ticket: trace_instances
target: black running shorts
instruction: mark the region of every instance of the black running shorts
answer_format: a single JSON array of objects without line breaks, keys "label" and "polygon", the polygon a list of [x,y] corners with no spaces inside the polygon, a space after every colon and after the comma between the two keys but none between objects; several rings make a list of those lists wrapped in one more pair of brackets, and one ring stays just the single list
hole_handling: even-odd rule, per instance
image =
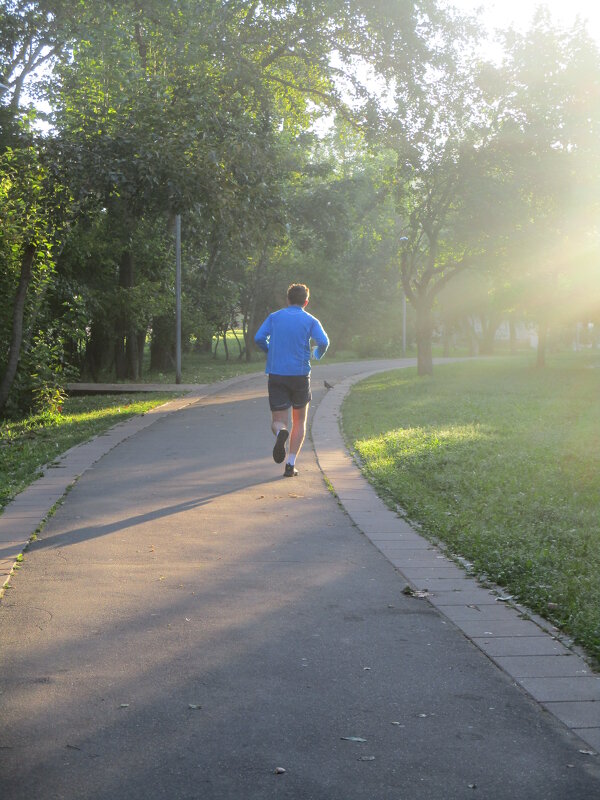
[{"label": "black running shorts", "polygon": [[268,379],[268,385],[269,403],[271,411],[285,410],[291,407],[298,409],[302,408],[308,404],[312,398],[310,387],[310,376],[293,376],[269,374]]}]

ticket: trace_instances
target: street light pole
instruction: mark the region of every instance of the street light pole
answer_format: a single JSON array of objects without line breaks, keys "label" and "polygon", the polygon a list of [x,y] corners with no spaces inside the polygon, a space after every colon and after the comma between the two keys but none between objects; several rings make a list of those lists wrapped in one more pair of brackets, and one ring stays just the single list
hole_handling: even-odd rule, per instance
[{"label": "street light pole", "polygon": [[[402,294],[402,353],[404,358],[406,355],[407,343],[406,339],[407,327],[407,310],[406,295],[403,285]],[[404,243],[408,241],[408,237],[402,236],[399,241],[402,242],[401,265],[402,272],[404,269],[406,258],[406,249],[405,251]]]},{"label": "street light pole", "polygon": [[175,218],[175,234],[176,256],[176,278],[175,283],[176,305],[176,384],[182,383],[181,366],[181,215],[177,214]]},{"label": "street light pole", "polygon": [[406,337],[406,316],[407,312],[406,299],[406,295],[403,290],[402,301],[402,312],[403,316],[402,335],[402,353],[404,358],[406,355],[406,344],[407,346]]}]

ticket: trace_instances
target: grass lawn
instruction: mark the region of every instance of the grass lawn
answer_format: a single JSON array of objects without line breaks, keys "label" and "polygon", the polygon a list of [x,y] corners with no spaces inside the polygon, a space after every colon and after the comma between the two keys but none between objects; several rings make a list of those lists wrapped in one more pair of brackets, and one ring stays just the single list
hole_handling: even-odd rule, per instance
[{"label": "grass lawn", "polygon": [[[225,360],[222,343],[218,347],[216,359],[211,353],[198,353],[194,352],[182,353],[182,384],[207,384],[244,374],[264,371],[265,359],[258,354],[254,354],[251,363],[238,359],[237,344],[234,349],[230,344],[230,355],[229,360]],[[139,383],[171,384],[176,383],[176,372],[174,367],[163,372],[149,369],[150,354],[148,346],[144,354],[143,368]],[[97,383],[132,383],[130,379],[117,380],[112,369],[97,374]],[[93,382],[90,374],[83,374],[81,382]]]},{"label": "grass lawn", "polygon": [[149,394],[72,397],[67,399],[60,414],[33,415],[18,421],[0,421],[0,510],[16,495],[40,475],[40,468],[70,448],[100,433],[131,416],[143,413],[177,395],[163,393]]},{"label": "grass lawn", "polygon": [[[190,384],[201,384],[210,383],[248,373],[264,371],[265,359],[258,355],[254,355],[254,359],[250,362],[239,360],[237,346],[234,341],[235,348],[230,344],[230,355],[229,360],[225,360],[222,343],[219,346],[216,359],[212,354],[204,354],[191,352],[182,354],[182,382]],[[165,372],[151,372],[148,368],[144,372],[140,382],[149,383],[175,383],[175,368]],[[107,381],[114,382],[114,377],[105,376]],[[149,353],[146,361],[149,365]]]},{"label": "grass lawn", "polygon": [[[253,354],[253,361],[238,360],[237,351],[230,349],[230,359],[225,361],[220,344],[217,359],[209,354],[187,353],[182,354],[182,383],[197,384],[211,383],[244,374],[253,373],[262,373],[265,369],[265,357],[259,354]],[[175,383],[175,369],[165,372],[152,372],[146,368],[139,382],[146,383]],[[334,363],[359,360],[357,355],[352,351],[339,351],[334,357],[328,353],[322,363]],[[114,375],[102,375],[101,380],[111,383],[115,382]],[[313,361],[313,365],[320,363]],[[382,356],[373,356],[378,358]],[[131,381],[122,381],[128,383]]]},{"label": "grass lawn", "polygon": [[[253,352],[251,362],[239,358],[239,348],[233,333],[229,332],[227,336],[229,353],[229,359],[225,360],[225,354],[222,338],[216,347],[213,339],[213,353],[182,352],[182,382],[186,384],[200,384],[211,383],[244,374],[265,371],[265,357],[260,351]],[[149,346],[145,348],[142,375],[138,383],[175,383],[176,375],[174,366],[164,372],[150,371],[150,353]],[[334,355],[332,350],[328,352],[323,363],[333,363],[363,360],[354,349],[342,349],[338,347]],[[98,383],[132,383],[129,379],[116,381],[113,369],[98,374]],[[403,353],[383,353],[374,352],[372,356],[366,356],[363,358],[401,358]],[[416,348],[409,348],[406,357],[416,357]],[[451,356],[466,355],[466,351],[454,349]],[[437,345],[434,349],[434,356],[442,356],[442,348]],[[86,383],[92,380],[90,375],[84,375],[81,380]],[[243,340],[242,332],[238,330],[238,339]]]},{"label": "grass lawn", "polygon": [[408,518],[421,524],[424,535],[446,543],[451,553],[470,560],[476,573],[500,585],[516,598],[573,636],[600,666],[600,354],[589,353],[554,356],[544,370],[533,369],[530,358],[503,358],[436,366],[433,377],[418,378],[414,369],[397,371],[376,376],[356,386],[343,406],[343,424],[348,443],[361,459],[367,476],[388,503],[402,507]]}]

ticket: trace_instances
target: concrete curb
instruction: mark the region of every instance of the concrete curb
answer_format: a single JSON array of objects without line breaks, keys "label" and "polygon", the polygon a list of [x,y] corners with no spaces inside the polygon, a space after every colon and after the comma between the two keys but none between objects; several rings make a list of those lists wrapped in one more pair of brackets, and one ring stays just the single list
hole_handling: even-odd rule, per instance
[{"label": "concrete curb", "polygon": [[[186,391],[185,395],[117,424],[103,433],[68,450],[51,463],[42,467],[43,476],[31,484],[8,503],[0,516],[0,599],[4,593],[19,557],[26,548],[32,536],[40,529],[56,504],[62,499],[73,484],[95,463],[120,443],[172,413],[185,408],[234,385],[260,377],[264,372],[254,372],[228,379],[214,384],[188,385],[153,385],[135,386],[134,391]],[[120,384],[120,391],[126,391]]]},{"label": "concrete curb", "polygon": [[511,603],[498,592],[483,587],[436,546],[419,534],[409,523],[387,507],[361,473],[345,444],[340,428],[341,408],[344,399],[354,384],[382,371],[378,369],[351,376],[330,389],[314,413],[311,434],[319,465],[347,513],[357,526],[406,579],[411,591],[429,602],[547,711],[564,724],[592,750],[582,750],[594,756],[600,750],[600,678],[553,626],[522,607]]}]

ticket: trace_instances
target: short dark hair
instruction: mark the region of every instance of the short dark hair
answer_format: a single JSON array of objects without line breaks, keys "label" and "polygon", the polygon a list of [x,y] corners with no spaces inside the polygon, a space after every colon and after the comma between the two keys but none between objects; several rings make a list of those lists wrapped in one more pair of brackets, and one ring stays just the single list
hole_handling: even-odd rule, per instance
[{"label": "short dark hair", "polygon": [[288,288],[287,293],[287,297],[289,304],[303,306],[308,299],[310,293],[307,285],[298,283],[296,284],[291,284]]}]

